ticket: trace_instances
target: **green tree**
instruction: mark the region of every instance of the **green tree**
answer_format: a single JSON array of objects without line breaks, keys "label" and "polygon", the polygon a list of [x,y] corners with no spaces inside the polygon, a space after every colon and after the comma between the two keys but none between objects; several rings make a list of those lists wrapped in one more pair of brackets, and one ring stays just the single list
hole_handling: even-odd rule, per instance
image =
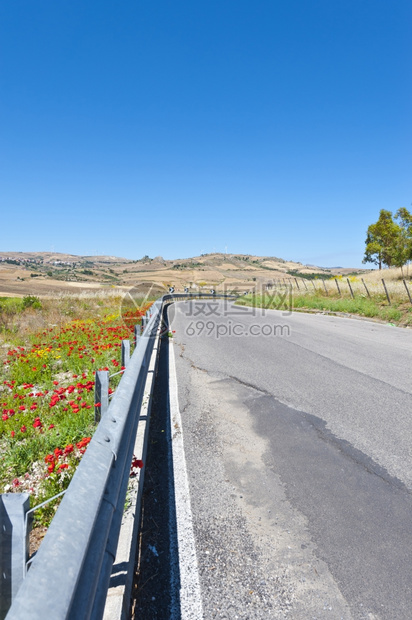
[{"label": "green tree", "polygon": [[378,265],[381,270],[382,264],[386,264],[389,268],[396,260],[396,253],[400,243],[401,227],[393,219],[392,212],[381,209],[378,221],[368,227],[367,231],[365,255],[362,263],[373,263]]},{"label": "green tree", "polygon": [[403,274],[403,267],[412,260],[412,215],[406,208],[402,207],[396,212],[395,217],[398,221],[400,230],[396,246],[393,255],[393,264],[398,267],[400,267]]}]

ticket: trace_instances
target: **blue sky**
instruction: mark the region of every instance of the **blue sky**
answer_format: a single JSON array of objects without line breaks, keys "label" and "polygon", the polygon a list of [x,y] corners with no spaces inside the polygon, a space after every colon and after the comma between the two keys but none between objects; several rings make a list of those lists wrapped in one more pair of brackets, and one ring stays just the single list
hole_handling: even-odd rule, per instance
[{"label": "blue sky", "polygon": [[269,255],[326,266],[361,266],[366,230],[384,208],[393,211],[412,203],[412,3],[408,0],[227,0],[157,0],[111,0],[16,0],[0,4],[0,251],[57,251],[78,254],[107,254],[136,259],[144,255],[180,258],[215,251]]}]

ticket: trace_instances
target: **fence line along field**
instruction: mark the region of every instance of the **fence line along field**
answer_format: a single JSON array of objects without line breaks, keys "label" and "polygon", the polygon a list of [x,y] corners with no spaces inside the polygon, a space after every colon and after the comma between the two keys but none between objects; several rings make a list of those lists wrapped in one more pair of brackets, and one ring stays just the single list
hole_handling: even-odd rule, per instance
[{"label": "fence line along field", "polygon": [[[51,300],[34,297],[0,299],[0,345],[1,357],[0,380],[0,405],[1,409],[0,432],[0,492],[26,492],[31,495],[31,508],[55,495],[67,487],[95,429],[94,402],[95,371],[104,369],[114,373],[120,370],[121,341],[132,337],[134,325],[139,323],[151,303],[137,306],[122,316],[120,312],[122,297],[98,294],[90,297],[78,297],[63,295]],[[48,525],[56,509],[58,502],[52,502],[35,512],[35,524]],[[121,375],[117,375],[111,383],[111,392],[115,389]]]},{"label": "fence line along field", "polygon": [[360,276],[340,276],[325,278],[314,277],[304,278],[298,275],[289,278],[275,279],[263,287],[256,287],[253,291],[239,299],[237,303],[243,305],[284,310],[313,310],[352,314],[392,322],[405,327],[412,326],[412,281],[399,269],[387,269]]}]

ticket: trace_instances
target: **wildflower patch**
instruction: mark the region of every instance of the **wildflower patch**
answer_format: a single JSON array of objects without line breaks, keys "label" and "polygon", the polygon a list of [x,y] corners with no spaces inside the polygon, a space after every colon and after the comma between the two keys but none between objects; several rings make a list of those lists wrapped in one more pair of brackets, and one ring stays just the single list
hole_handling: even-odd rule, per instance
[{"label": "wildflower patch", "polygon": [[[134,327],[146,311],[145,307],[136,311],[127,323],[117,314],[112,313],[100,319],[73,320],[61,327],[51,327],[31,336],[28,343],[18,343],[7,350],[1,363],[0,376],[0,492],[29,492],[32,498],[30,503],[34,506],[59,493],[67,487],[90,441],[96,427],[94,420],[94,391],[96,370],[107,370],[112,374],[119,371],[121,340],[130,338]],[[35,512],[35,519],[42,524],[48,524],[55,511],[56,505]],[[109,392],[113,392],[121,378],[118,374],[113,379]]]}]

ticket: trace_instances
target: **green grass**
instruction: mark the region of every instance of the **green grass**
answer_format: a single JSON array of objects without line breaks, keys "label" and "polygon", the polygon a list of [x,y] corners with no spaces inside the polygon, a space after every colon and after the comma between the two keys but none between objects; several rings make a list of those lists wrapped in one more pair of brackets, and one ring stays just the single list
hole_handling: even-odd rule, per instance
[{"label": "green grass", "polygon": [[378,295],[372,297],[360,296],[353,299],[323,294],[319,291],[313,293],[299,294],[294,291],[291,296],[282,292],[278,294],[274,293],[269,293],[261,295],[249,295],[236,302],[240,305],[259,307],[267,309],[290,310],[316,310],[359,315],[370,318],[377,318],[385,321],[397,323],[403,322],[407,324],[412,323],[412,307],[408,307],[403,303],[395,301],[389,306],[384,296]]}]

